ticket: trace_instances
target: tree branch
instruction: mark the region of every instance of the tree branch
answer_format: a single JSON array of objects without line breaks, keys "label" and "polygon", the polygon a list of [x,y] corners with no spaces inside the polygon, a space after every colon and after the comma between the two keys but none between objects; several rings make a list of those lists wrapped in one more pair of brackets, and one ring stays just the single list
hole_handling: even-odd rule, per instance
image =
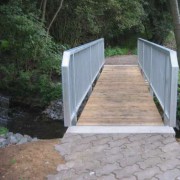
[{"label": "tree branch", "polygon": [[41,0],[41,1],[39,9],[41,10],[43,5],[43,1],[45,0]]},{"label": "tree branch", "polygon": [[57,17],[57,16],[60,11],[62,7],[63,3],[64,0],[61,0],[60,5],[52,19],[47,29],[47,35],[48,37],[49,33],[51,27],[53,23]]}]

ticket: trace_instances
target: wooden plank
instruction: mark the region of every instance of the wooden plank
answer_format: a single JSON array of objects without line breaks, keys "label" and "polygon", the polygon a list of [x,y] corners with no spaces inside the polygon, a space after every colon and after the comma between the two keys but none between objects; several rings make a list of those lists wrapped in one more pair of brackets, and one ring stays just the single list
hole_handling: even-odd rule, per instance
[{"label": "wooden plank", "polygon": [[[113,104],[117,106],[119,105],[123,106],[125,104],[129,105],[130,107],[131,103],[135,104],[139,104],[141,105],[142,100],[147,101],[153,101],[149,98],[150,99],[146,98],[141,98],[143,99],[137,98],[138,99],[134,98],[130,97],[130,98],[123,97],[122,99],[118,99],[118,97],[112,96],[112,98],[110,97],[103,97],[97,98],[99,97],[93,97],[87,102],[90,104],[94,104],[96,103],[98,105],[105,104],[109,104],[107,105],[106,105],[107,107],[110,104]],[[153,104],[153,102],[149,102],[149,104]],[[128,100],[128,101],[127,103],[127,98]]]},{"label": "wooden plank", "polygon": [[144,80],[138,67],[128,66],[105,66],[95,87],[78,121],[77,125],[90,126],[109,126],[117,125],[120,126],[132,126],[138,125],[142,126],[163,125],[162,119],[154,103],[153,99],[150,95],[147,84]]},{"label": "wooden plank", "polygon": [[110,121],[109,122],[107,121],[99,123],[98,123],[99,121],[97,120],[96,122],[86,121],[88,122],[83,122],[77,125],[80,126],[162,126],[163,124],[164,123],[150,122],[150,121],[146,123],[142,122],[132,122],[134,121],[128,122],[121,122],[119,121],[118,123]]},{"label": "wooden plank", "polygon": [[129,111],[128,113],[127,109],[125,112],[125,110],[121,111],[113,110],[114,111],[109,111],[105,110],[107,111],[102,112],[104,111],[88,111],[84,116],[82,113],[81,117],[88,118],[94,117],[98,117],[98,116],[102,118],[115,118],[119,119],[123,117],[124,118],[134,118],[141,119],[139,118],[146,119],[146,116],[150,117],[154,117],[158,116],[158,112],[153,111],[155,110],[143,111],[142,110],[136,111]]}]

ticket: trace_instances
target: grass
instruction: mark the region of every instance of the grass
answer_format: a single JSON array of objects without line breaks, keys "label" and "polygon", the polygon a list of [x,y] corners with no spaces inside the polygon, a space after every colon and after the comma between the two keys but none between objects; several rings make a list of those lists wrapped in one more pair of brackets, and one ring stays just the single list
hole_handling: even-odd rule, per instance
[{"label": "grass", "polygon": [[178,85],[180,85],[180,73],[179,71],[178,78]]},{"label": "grass", "polygon": [[175,50],[176,50],[176,42],[174,32],[170,31],[172,32],[169,32],[169,34],[166,38],[163,44],[165,46],[168,48]]},{"label": "grass", "polygon": [[12,164],[12,165],[16,163],[16,159],[12,159],[10,163]]},{"label": "grass", "polygon": [[8,129],[4,127],[0,126],[0,135],[3,135],[7,133],[8,131]]},{"label": "grass", "polygon": [[137,54],[137,49],[136,48],[132,49],[127,48],[115,47],[109,47],[105,49],[105,56],[107,57],[119,55],[124,55],[133,54]]},{"label": "grass", "polygon": [[179,120],[180,122],[180,87],[179,89],[180,83],[180,73],[179,71],[178,84],[178,91],[177,104],[177,120]]}]

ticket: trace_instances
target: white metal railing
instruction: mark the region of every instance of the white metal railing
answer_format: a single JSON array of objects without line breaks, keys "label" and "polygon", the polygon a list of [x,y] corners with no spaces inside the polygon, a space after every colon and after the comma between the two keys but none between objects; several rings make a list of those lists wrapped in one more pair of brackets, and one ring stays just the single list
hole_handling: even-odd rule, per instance
[{"label": "white metal railing", "polygon": [[104,59],[104,39],[100,39],[89,43],[69,50],[64,52],[63,56],[62,67],[62,80],[63,94],[64,116],[64,124],[66,127],[71,126],[76,124],[77,120],[77,113],[83,101],[87,94],[91,89],[94,81],[99,73],[99,72],[104,64],[105,60]]},{"label": "white metal railing", "polygon": [[177,99],[177,95],[178,73],[179,69],[178,65],[176,52],[167,48],[148,41],[142,39],[138,39],[138,61],[139,65],[142,70],[145,77],[149,83],[151,88],[151,89],[156,96],[164,112],[164,114],[165,124],[175,128],[176,125],[176,117]]}]

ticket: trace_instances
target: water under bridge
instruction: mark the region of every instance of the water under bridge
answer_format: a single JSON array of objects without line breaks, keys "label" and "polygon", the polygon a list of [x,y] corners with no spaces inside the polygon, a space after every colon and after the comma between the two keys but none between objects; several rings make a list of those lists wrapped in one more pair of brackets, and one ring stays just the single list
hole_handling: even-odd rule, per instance
[{"label": "water under bridge", "polygon": [[[69,50],[64,52],[62,66],[62,75],[63,79],[62,83],[63,89],[64,115],[64,120],[65,126],[69,127],[68,132],[99,133],[132,133],[149,133],[173,133],[173,127],[176,127],[177,88],[179,67],[178,66],[176,52],[151,42],[142,39],[138,39],[138,45],[137,49],[138,53],[138,57],[137,64],[130,64],[125,62],[120,64],[112,62],[108,64],[105,63],[104,52],[104,39],[100,39],[89,43]],[[158,103],[155,104],[154,98]]]}]

